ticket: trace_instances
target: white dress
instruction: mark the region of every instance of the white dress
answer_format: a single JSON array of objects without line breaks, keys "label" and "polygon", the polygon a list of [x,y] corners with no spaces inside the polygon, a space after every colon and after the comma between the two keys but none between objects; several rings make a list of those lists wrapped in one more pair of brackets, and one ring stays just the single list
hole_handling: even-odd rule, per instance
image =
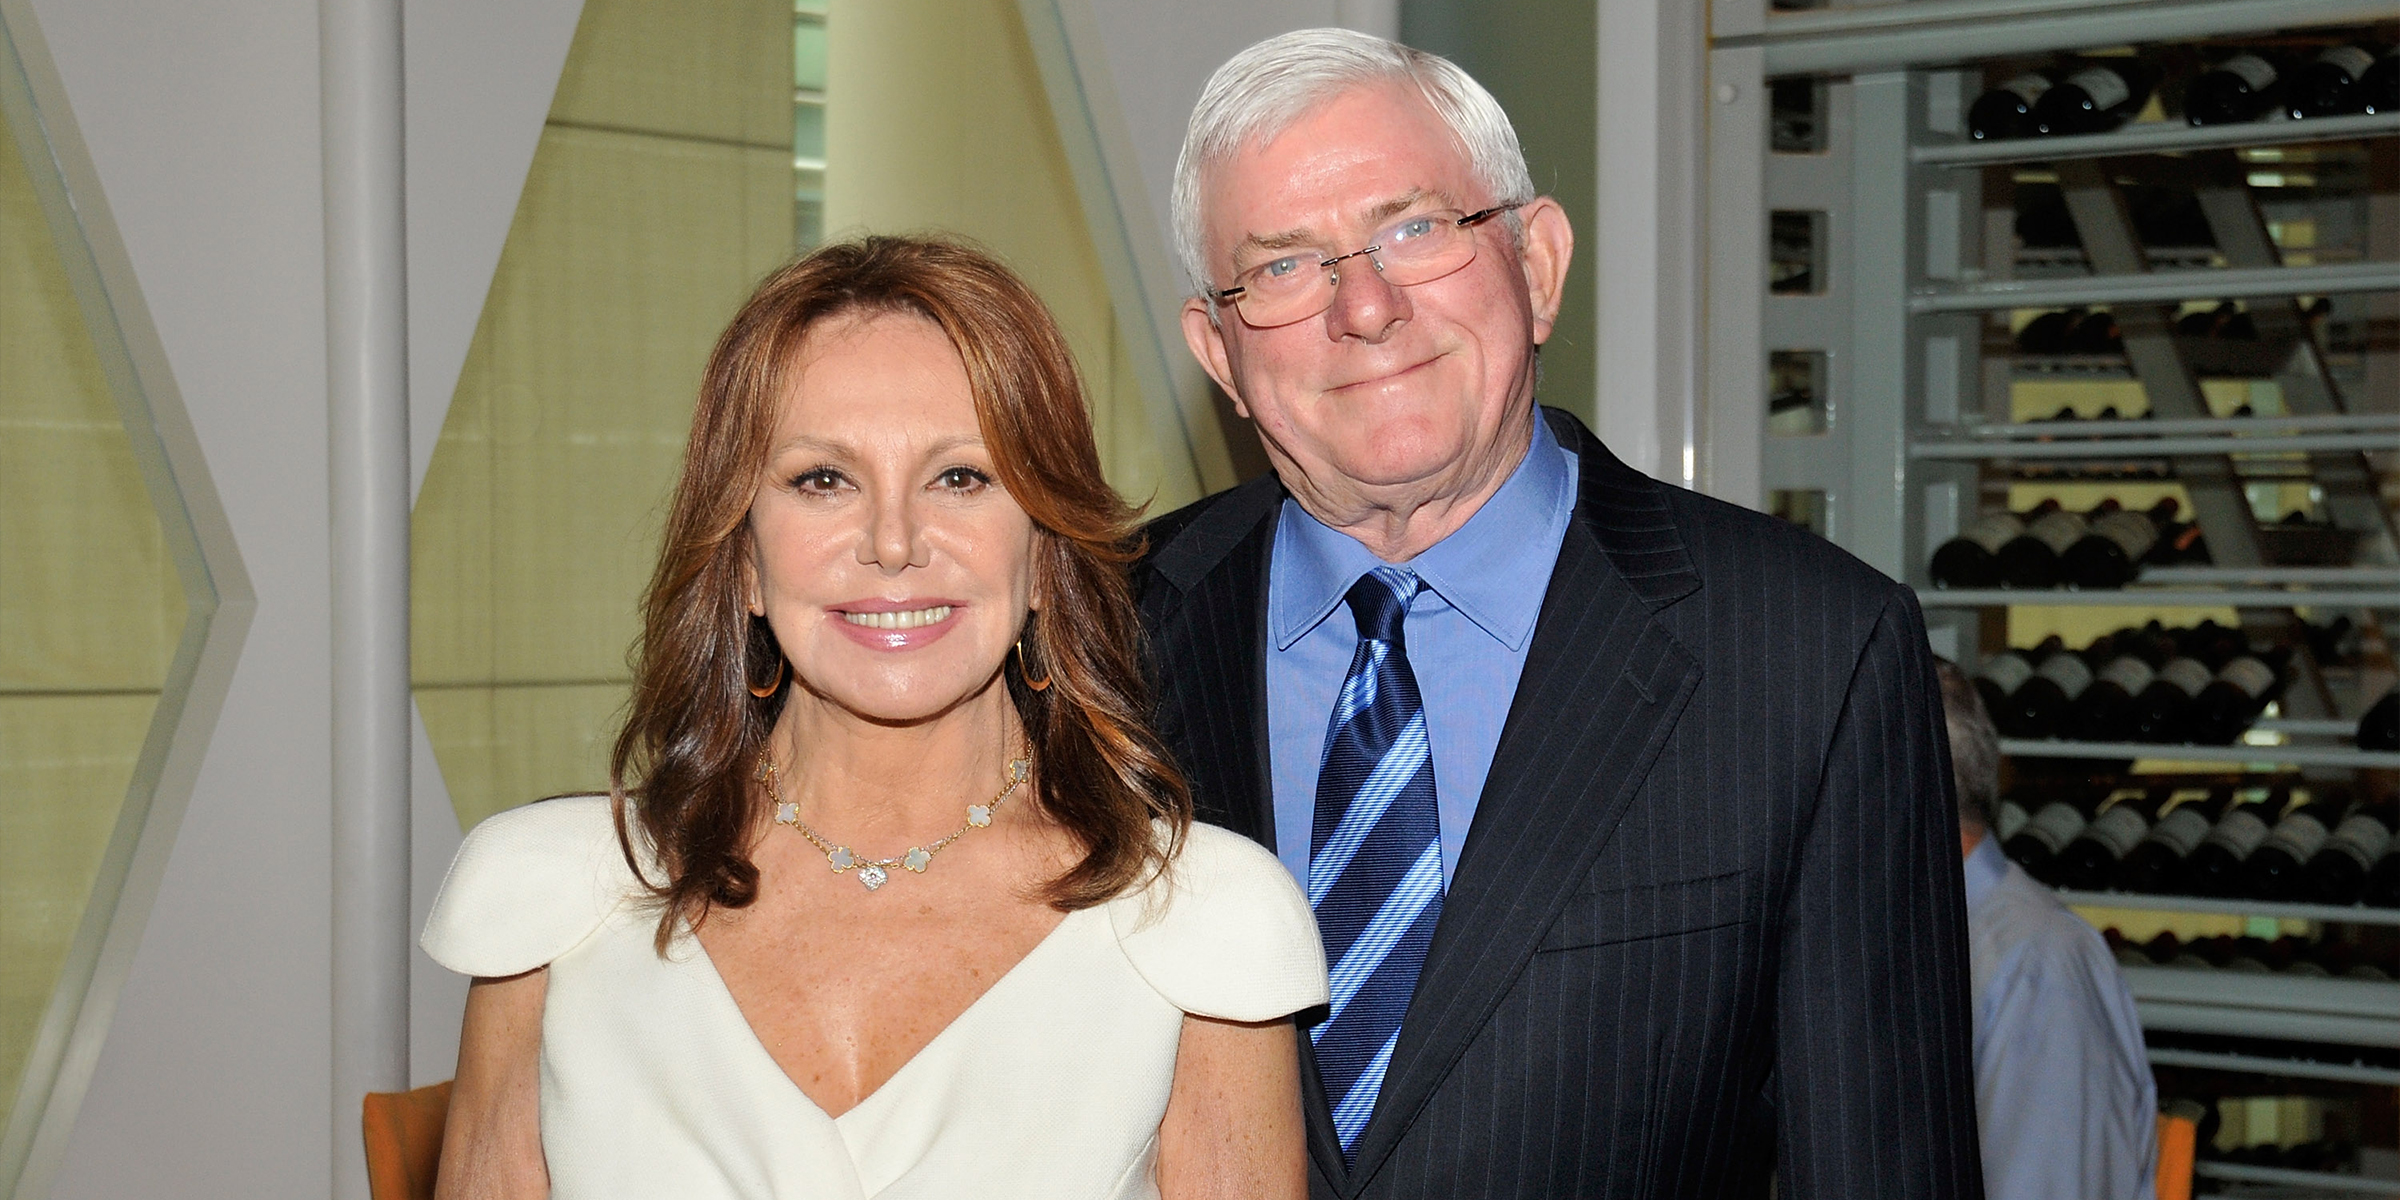
[{"label": "white dress", "polygon": [[663,959],[653,950],[656,910],[643,903],[617,845],[606,796],[577,796],[531,804],[487,819],[469,834],[434,906],[421,942],[436,962],[463,974],[500,977],[549,966],[542,1030],[540,1126],[554,1196],[883,1200],[967,1197],[1154,1198],[1156,1144],[1185,1013],[1238,1021],[1270,1020],[1327,1001],[1322,950],[1305,900],[1276,858],[1238,835],[1196,824],[1164,882],[1067,916],[1050,934],[876,1091],[836,1119],[794,1085],[752,1032],[697,939],[685,932]]}]

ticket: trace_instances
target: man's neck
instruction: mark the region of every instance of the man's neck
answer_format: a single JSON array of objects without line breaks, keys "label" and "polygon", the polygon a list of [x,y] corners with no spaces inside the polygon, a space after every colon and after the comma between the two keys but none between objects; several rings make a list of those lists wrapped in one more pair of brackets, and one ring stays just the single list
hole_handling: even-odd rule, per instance
[{"label": "man's neck", "polygon": [[1293,472],[1286,474],[1286,485],[1302,508],[1322,523],[1357,540],[1380,559],[1393,565],[1411,561],[1461,528],[1509,481],[1530,451],[1539,410],[1528,404],[1524,423],[1512,434],[1504,434],[1499,444],[1512,448],[1434,487],[1418,485],[1381,494],[1361,488],[1338,498],[1311,488]]}]

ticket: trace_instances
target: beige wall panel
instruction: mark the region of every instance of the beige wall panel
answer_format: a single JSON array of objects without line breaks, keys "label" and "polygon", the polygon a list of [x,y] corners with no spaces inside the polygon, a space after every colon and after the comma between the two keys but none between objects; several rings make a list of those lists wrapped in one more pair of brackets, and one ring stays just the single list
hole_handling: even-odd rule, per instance
[{"label": "beige wall panel", "polygon": [[784,0],[587,0],[550,113],[553,122],[655,132],[694,139],[779,148],[788,156],[793,132],[792,89],[793,8]]},{"label": "beige wall panel", "polygon": [[1013,0],[875,0],[837,6],[829,22],[826,229],[833,238],[881,232],[943,231],[966,235],[994,251],[1031,284],[1051,307],[1083,370],[1100,426],[1110,430],[1100,443],[1110,481],[1138,502],[1154,492],[1160,470],[1137,387],[1117,365],[1122,357],[1107,289],[1026,33]]},{"label": "beige wall panel", "polygon": [[606,790],[608,757],[630,689],[624,683],[595,685],[422,689],[417,694],[419,708],[440,757],[443,775],[462,826],[468,827],[494,813],[547,796],[572,792]]},{"label": "beige wall panel", "polygon": [[123,800],[156,699],[155,693],[95,696],[0,696],[0,811],[0,1126],[5,1126],[24,1058],[47,1004],[94,883],[100,860]]},{"label": "beige wall panel", "polygon": [[24,166],[12,141],[0,130],[0,689],[158,688],[183,623],[182,597],[145,488]]}]

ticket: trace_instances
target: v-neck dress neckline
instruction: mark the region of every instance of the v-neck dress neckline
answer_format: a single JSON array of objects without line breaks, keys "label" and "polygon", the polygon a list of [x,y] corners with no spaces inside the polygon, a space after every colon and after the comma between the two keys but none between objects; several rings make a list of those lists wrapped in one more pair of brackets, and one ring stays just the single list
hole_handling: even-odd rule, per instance
[{"label": "v-neck dress neckline", "polygon": [[541,1134],[555,1198],[678,1196],[692,1200],[929,1200],[954,1197],[1132,1200],[1155,1197],[1156,1140],[1186,1013],[1247,1022],[1272,1019],[1325,1002],[1324,959],[1303,896],[1267,851],[1220,829],[1194,827],[1166,877],[1100,906],[1071,913],[879,1087],[838,1117],[827,1114],[781,1068],[750,1026],[697,939],[685,933],[661,957],[652,946],[656,919],[618,849],[607,796],[546,800],[488,819],[467,837],[429,920],[422,943],[438,962],[468,975],[501,976],[548,966],[541,1055]]}]

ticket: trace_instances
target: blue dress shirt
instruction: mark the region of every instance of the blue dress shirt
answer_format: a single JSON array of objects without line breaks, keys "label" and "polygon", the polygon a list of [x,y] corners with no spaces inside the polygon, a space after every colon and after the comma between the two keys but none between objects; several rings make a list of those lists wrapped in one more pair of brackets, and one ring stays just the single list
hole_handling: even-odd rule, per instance
[{"label": "blue dress shirt", "polygon": [[1996,838],[1986,836],[1964,863],[1973,992],[1973,1056],[1984,1175],[1988,1200],[2150,1200],[2154,1193],[2156,1148],[2155,1086],[2135,1005],[2112,954],[2094,929],[2003,855]]},{"label": "blue dress shirt", "polygon": [[[1423,697],[1437,794],[1442,870],[1447,885],[1474,815],[1522,671],[1543,599],[1574,504],[1578,463],[1537,415],[1530,450],[1506,482],[1464,525],[1404,565],[1424,583],[1403,625],[1408,658]],[[1356,539],[1325,525],[1287,498],[1278,521],[1269,572],[1266,682],[1277,854],[1304,888],[1307,883],[1316,792],[1330,716],[1357,645],[1357,631],[1342,602],[1351,585],[1382,562]]]}]

